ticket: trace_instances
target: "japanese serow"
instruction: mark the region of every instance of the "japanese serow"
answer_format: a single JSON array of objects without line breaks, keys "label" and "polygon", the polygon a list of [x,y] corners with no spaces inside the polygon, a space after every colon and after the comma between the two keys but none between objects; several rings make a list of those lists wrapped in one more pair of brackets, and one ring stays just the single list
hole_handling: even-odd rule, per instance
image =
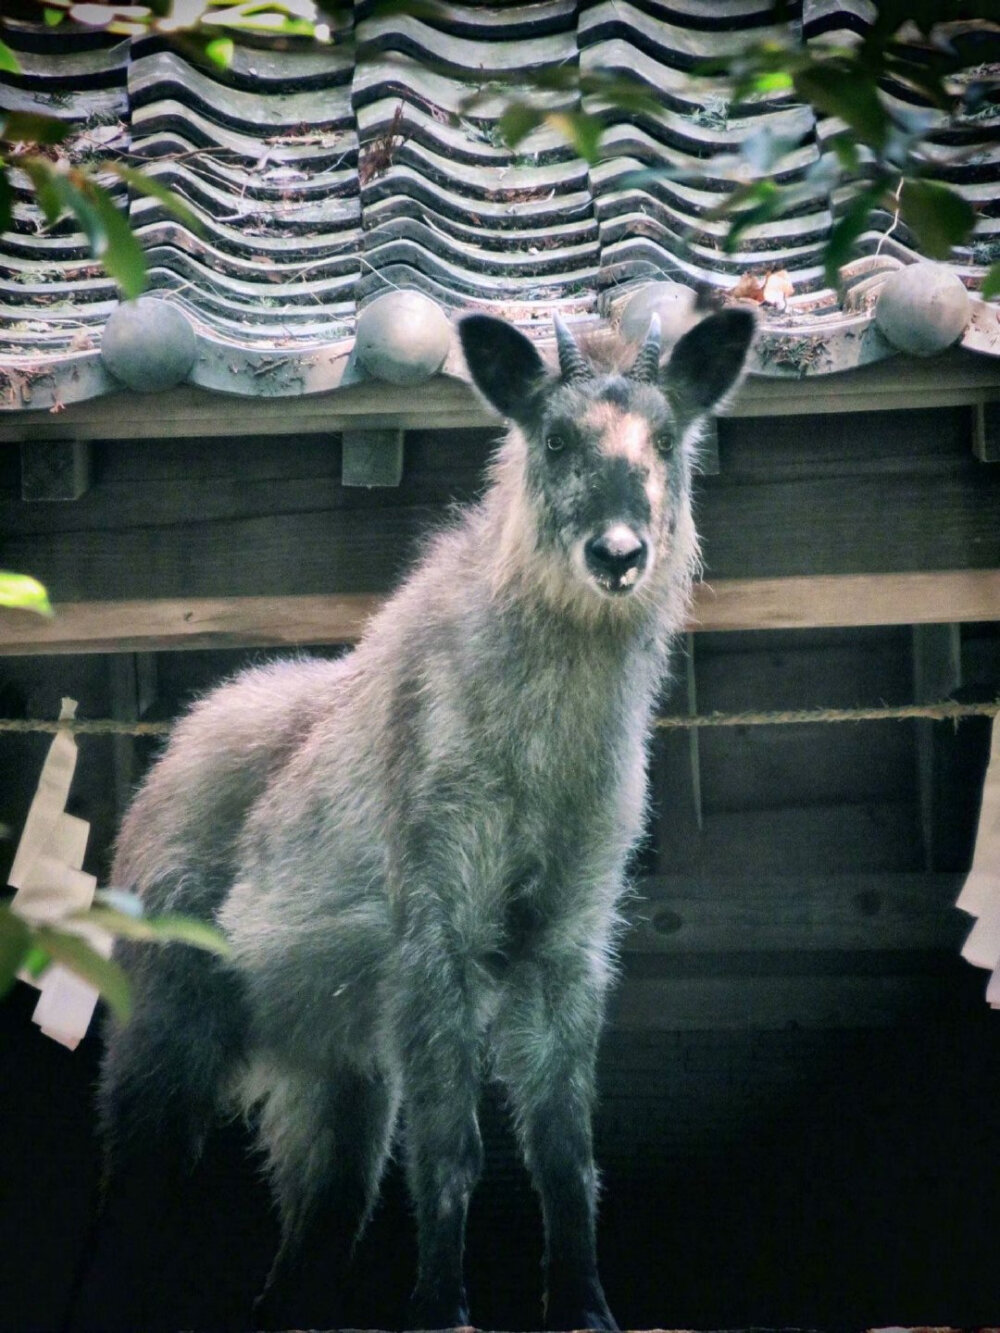
[{"label": "japanese serow", "polygon": [[650,712],[667,669],[672,637],[684,626],[699,551],[689,496],[698,433],[739,378],[754,331],[754,315],[737,306],[705,318],[663,358],[657,320],[625,369],[596,365],[557,320],[558,370],[547,370],[532,341],[505,321],[474,313],[460,321],[460,338],[473,384],[510,425],[482,499],[433,541],[417,568],[369,625],[355,651],[337,661],[299,660],[252,668],[206,696],[182,719],[123,822],[112,882],[139,892],[150,910],[187,912],[217,922],[233,948],[228,962],[180,946],[121,950],[136,987],[133,1020],[109,1035],[99,1098],[112,1170],[125,1170],[135,1145],[155,1134],[198,1148],[215,1116],[236,1104],[249,1110],[282,1221],[269,1293],[293,1292],[308,1263],[326,1264],[332,1286],[369,1214],[397,1131],[418,1228],[418,1270],[407,1327],[433,1329],[470,1323],[462,1266],[466,1212],[483,1161],[476,1106],[484,1077],[500,1081],[545,1219],[545,1318],[550,1329],[616,1328],[600,1283],[595,1250],[596,1177],[591,1127],[596,1051],[614,960],[627,860],[643,828]]}]

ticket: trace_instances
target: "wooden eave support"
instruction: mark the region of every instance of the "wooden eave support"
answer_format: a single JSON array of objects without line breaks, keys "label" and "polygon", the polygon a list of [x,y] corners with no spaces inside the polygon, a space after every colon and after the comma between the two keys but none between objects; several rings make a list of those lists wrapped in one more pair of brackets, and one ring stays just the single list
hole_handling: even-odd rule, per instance
[{"label": "wooden eave support", "polygon": [[398,428],[376,429],[352,429],[344,429],[342,441],[342,484],[346,487],[378,488],[399,486],[402,479],[404,456],[404,431]]},{"label": "wooden eave support", "polygon": [[[0,618],[0,655],[144,651],[210,647],[285,646],[352,643],[358,638],[366,621],[385,600],[378,594],[356,594],[141,600],[68,603],[57,605],[55,617],[49,621],[27,612],[9,612]],[[1000,620],[1000,569],[730,580],[698,585],[689,628],[694,631],[809,628],[846,626],[939,624]]]},{"label": "wooden eave support", "polygon": [[89,441],[79,438],[52,438],[46,435],[39,435],[21,442],[21,499],[27,502],[62,502],[78,500],[87,492],[91,483],[91,455]]}]

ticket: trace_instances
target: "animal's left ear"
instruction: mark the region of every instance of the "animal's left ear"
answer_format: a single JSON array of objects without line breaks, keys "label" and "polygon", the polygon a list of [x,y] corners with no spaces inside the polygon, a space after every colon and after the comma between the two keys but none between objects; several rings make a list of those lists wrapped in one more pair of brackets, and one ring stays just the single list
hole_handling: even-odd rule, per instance
[{"label": "animal's left ear", "polygon": [[681,338],[661,372],[661,383],[677,410],[683,427],[714,410],[738,381],[756,330],[756,315],[747,307],[733,307],[705,318]]},{"label": "animal's left ear", "polygon": [[512,325],[499,318],[478,314],[469,314],[459,321],[459,334],[466,362],[475,385],[491,405],[504,416],[523,422],[535,389],[545,373],[544,364],[533,343]]}]

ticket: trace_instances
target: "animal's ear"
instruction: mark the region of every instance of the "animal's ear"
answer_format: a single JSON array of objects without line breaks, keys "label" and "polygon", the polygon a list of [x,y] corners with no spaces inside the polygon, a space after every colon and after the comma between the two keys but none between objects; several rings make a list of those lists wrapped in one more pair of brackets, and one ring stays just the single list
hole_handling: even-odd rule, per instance
[{"label": "animal's ear", "polygon": [[474,384],[493,407],[504,416],[518,420],[523,419],[534,389],[545,373],[544,364],[533,343],[515,327],[501,319],[481,314],[469,314],[459,321],[459,334],[466,362]]},{"label": "animal's ear", "polygon": [[661,373],[661,383],[674,403],[684,427],[715,409],[739,380],[756,328],[756,316],[748,307],[734,307],[707,317],[692,328],[679,340]]}]

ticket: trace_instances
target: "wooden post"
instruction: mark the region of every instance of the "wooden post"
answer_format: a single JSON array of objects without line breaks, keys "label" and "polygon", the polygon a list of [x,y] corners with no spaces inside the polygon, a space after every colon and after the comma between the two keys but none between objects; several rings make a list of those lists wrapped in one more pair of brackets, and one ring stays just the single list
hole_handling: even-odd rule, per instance
[{"label": "wooden post", "polygon": [[1000,462],[1000,402],[977,403],[973,409],[973,451],[977,459],[982,462]]},{"label": "wooden post", "polygon": [[90,488],[90,446],[88,441],[73,439],[34,439],[21,442],[21,495],[23,500],[31,502],[72,501],[80,498]]},{"label": "wooden post", "polygon": [[346,487],[398,487],[402,478],[404,450],[404,433],[402,429],[391,428],[372,430],[347,430],[343,431],[342,484]]},{"label": "wooden post", "polygon": [[[127,653],[112,655],[109,660],[109,674],[112,718],[123,721],[136,721],[143,717],[156,699],[156,658],[154,653]],[[138,777],[135,750],[135,737],[115,734],[112,738],[113,767],[116,807],[119,821],[126,810]]]}]

